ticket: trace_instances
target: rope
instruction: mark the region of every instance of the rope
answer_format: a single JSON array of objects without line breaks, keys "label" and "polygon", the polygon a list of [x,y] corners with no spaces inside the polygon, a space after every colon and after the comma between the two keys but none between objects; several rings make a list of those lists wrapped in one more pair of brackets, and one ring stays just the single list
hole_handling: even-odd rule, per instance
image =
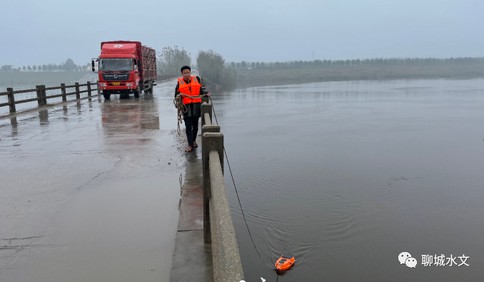
[{"label": "rope", "polygon": [[[273,270],[272,265],[267,264],[263,259],[259,250],[256,245],[251,231],[248,224],[244,209],[243,209],[238,190],[233,173],[228,156],[227,151],[224,145],[224,154],[227,164],[236,195],[238,203],[243,219],[245,225],[252,244],[259,258],[263,264]],[[173,101],[174,104],[177,109],[177,115],[178,119],[177,124],[177,131],[180,135],[180,125],[183,119],[183,114],[187,112],[187,108],[185,104],[183,104],[182,99],[184,97],[189,97],[195,99],[204,97],[208,97],[211,102],[211,97],[208,95],[202,95],[192,96],[181,93],[177,94]],[[219,125],[214,105],[212,104],[212,109],[214,118],[217,125]],[[276,274],[276,282],[277,282],[280,276]]]},{"label": "rope", "polygon": [[183,117],[185,112],[187,112],[187,108],[185,104],[181,101],[183,97],[187,97],[193,99],[200,99],[204,97],[209,97],[210,99],[210,96],[206,94],[200,95],[189,95],[181,93],[178,93],[173,100],[174,105],[177,109],[177,134],[180,135],[181,131],[180,126],[183,121]]},{"label": "rope", "polygon": [[[224,149],[224,155],[227,162],[227,166],[229,170],[230,176],[233,184],[237,199],[239,207],[240,208],[243,219],[245,225],[252,244],[259,258],[263,264],[272,270],[274,270],[275,269],[271,265],[266,263],[262,257],[259,250],[256,245],[251,231],[248,224],[244,210],[242,206],[238,190],[232,170],[228,156],[227,151],[224,146],[223,151]],[[212,109],[215,121],[216,124],[219,125],[214,106],[212,102]],[[276,282],[278,281],[279,277],[280,276],[276,274],[277,278],[276,277]]]}]

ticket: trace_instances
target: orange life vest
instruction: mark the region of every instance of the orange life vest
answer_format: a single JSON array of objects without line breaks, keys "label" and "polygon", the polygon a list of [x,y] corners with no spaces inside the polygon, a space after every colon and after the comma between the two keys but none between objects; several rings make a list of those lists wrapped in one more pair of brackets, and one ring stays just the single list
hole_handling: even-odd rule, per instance
[{"label": "orange life vest", "polygon": [[197,103],[201,103],[202,101],[201,97],[196,98],[188,97],[186,96],[198,96],[200,95],[201,85],[198,81],[197,77],[196,76],[192,76],[191,75],[190,80],[187,84],[183,78],[184,77],[178,78],[178,91],[183,94],[188,95],[182,97],[183,99],[182,100],[183,104]]}]

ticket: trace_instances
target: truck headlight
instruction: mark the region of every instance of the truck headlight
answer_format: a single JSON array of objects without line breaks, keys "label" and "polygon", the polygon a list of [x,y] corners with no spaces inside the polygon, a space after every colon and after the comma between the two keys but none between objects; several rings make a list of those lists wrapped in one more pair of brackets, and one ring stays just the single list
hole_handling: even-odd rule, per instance
[{"label": "truck headlight", "polygon": [[132,87],[133,85],[133,83],[126,83],[127,88],[128,87]]}]

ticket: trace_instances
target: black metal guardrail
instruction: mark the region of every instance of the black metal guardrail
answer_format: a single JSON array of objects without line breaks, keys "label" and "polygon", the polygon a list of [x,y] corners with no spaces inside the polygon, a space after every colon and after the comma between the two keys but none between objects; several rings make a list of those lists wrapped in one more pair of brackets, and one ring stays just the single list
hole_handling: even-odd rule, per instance
[{"label": "black metal guardrail", "polygon": [[[95,96],[98,96],[98,88],[97,83],[92,83],[88,81],[83,84],[77,82],[72,85],[66,85],[63,82],[60,86],[52,87],[47,87],[44,85],[37,85],[35,89],[14,90],[13,88],[7,88],[7,92],[0,92],[0,96],[7,96],[9,102],[0,103],[0,107],[8,106],[10,115],[17,112],[16,105],[18,104],[36,102],[38,107],[47,105],[48,99],[50,99],[62,97],[62,102],[68,102],[67,97],[75,95],[75,100],[90,99]],[[17,94],[24,94],[27,93],[36,93],[36,97],[19,100],[15,98]],[[47,92],[52,90],[59,90],[60,92],[47,95]],[[87,93],[87,95],[82,96],[83,93]],[[95,95],[91,94],[96,91]]]}]

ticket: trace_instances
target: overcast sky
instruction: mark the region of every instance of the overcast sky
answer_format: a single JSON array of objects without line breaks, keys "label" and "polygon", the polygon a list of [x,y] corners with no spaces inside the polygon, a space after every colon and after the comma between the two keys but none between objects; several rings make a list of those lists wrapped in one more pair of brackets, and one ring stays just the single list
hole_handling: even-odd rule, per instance
[{"label": "overcast sky", "polygon": [[162,47],[178,45],[191,53],[193,63],[199,51],[212,49],[223,56],[226,61],[280,61],[326,59],[345,59],[395,57],[484,57],[484,0],[245,0],[241,1],[203,0],[197,1],[139,0],[135,1],[113,0],[16,0],[10,1],[2,0],[0,30],[0,66],[8,64],[19,66],[34,64],[63,63],[68,58],[72,58],[76,64],[85,64],[98,55],[100,42],[107,40],[139,40],[161,52]]}]

